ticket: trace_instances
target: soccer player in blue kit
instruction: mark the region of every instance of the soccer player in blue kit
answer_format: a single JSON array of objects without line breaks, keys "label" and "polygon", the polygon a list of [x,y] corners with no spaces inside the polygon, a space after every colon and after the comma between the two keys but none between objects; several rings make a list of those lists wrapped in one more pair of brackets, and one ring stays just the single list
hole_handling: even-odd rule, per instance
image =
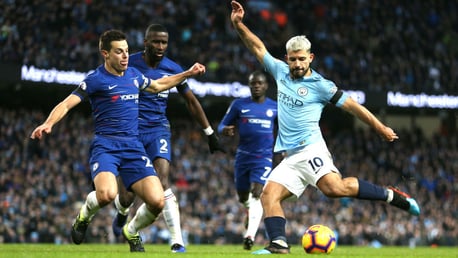
[{"label": "soccer player in blue kit", "polygon": [[226,113],[218,127],[218,131],[221,135],[233,137],[238,130],[239,140],[237,148],[234,168],[235,184],[239,200],[248,210],[248,221],[246,231],[243,237],[243,246],[245,250],[251,250],[254,243],[256,233],[262,218],[263,212],[260,197],[267,175],[269,175],[272,169],[273,157],[273,150],[276,127],[277,111],[277,103],[266,96],[268,85],[266,75],[260,71],[255,71],[248,76],[248,83],[252,96],[233,100]]},{"label": "soccer player in blue kit", "polygon": [[170,88],[189,77],[205,73],[205,67],[197,62],[190,69],[182,73],[172,76],[155,80],[146,77],[138,70],[128,66],[129,55],[126,35],[119,30],[110,30],[105,32],[100,36],[99,45],[100,52],[104,59],[104,64],[88,75],[68,97],[55,106],[44,123],[37,127],[31,134],[31,139],[41,139],[44,133],[48,134],[52,132],[52,127],[66,115],[68,111],[86,99],[90,101],[94,120],[95,134],[90,150],[90,157],[91,175],[96,190],[89,193],[72,226],[72,239],[75,244],[81,244],[84,240],[88,225],[98,210],[112,202],[115,198],[118,192],[117,176],[119,176],[128,190],[132,191],[144,201],[137,211],[134,217],[123,229],[123,234],[130,246],[130,252],[144,252],[144,248],[138,231],[154,222],[164,207],[164,194],[163,189],[154,169],[152,162],[148,157],[142,144],[138,138],[138,117],[139,109],[138,104],[139,92],[146,91],[156,93]]},{"label": "soccer player in blue kit", "polygon": [[280,164],[274,168],[268,178],[261,195],[261,200],[265,215],[264,222],[270,241],[269,245],[263,249],[253,252],[255,254],[290,254],[290,248],[287,242],[285,231],[286,221],[281,202],[290,197],[299,198],[308,185],[316,187],[325,195],[332,198],[345,197],[351,197],[359,199],[385,201],[394,206],[404,210],[413,215],[420,215],[420,209],[416,201],[405,193],[393,187],[382,187],[354,177],[343,177],[335,166],[320,129],[319,122],[323,108],[330,103],[352,114],[370,126],[384,139],[391,142],[399,138],[394,131],[382,123],[368,110],[337,88],[333,82],[324,78],[309,66],[315,57],[311,50],[311,42],[304,36],[294,36],[287,41],[285,62],[271,56],[264,44],[242,21],[245,13],[241,4],[236,1],[232,1],[231,22],[242,41],[247,48],[276,80],[277,88],[278,116],[279,129],[274,151],[285,151],[286,155]]},{"label": "soccer player in blue kit", "polygon": [[[171,235],[171,252],[186,252],[182,237],[179,207],[177,199],[169,185],[170,162],[172,153],[171,148],[171,139],[170,124],[166,114],[169,90],[153,93],[142,91],[139,96],[139,137],[144,146],[147,153],[152,162],[164,189],[165,201],[163,212],[164,219]],[[182,67],[164,55],[168,47],[169,34],[166,28],[160,24],[152,24],[146,29],[144,43],[144,51],[132,54],[129,59],[129,66],[136,68],[149,78],[157,79],[183,72]],[[201,105],[185,80],[176,86],[177,90],[184,99],[189,110],[192,115],[202,127],[204,132],[208,137],[208,141],[210,152],[223,151],[218,138],[210,125]],[[118,212],[112,224],[115,235],[119,235],[122,227],[126,222],[129,212],[129,208],[134,203],[135,194],[125,191],[124,187],[119,187],[120,192],[114,201]]]}]

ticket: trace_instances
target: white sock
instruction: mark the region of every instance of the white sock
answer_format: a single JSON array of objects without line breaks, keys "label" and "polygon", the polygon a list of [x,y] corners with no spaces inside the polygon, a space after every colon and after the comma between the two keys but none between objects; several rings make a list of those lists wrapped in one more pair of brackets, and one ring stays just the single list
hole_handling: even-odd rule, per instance
[{"label": "white sock", "polygon": [[134,204],[132,204],[128,207],[127,208],[122,206],[119,200],[119,194],[118,194],[115,199],[114,204],[115,202],[115,206],[118,212],[119,213],[123,215],[128,215],[129,213],[130,207]]},{"label": "white sock", "polygon": [[163,212],[164,219],[167,226],[170,232],[171,236],[171,245],[176,243],[184,246],[184,242],[182,236],[180,221],[180,215],[179,206],[176,197],[170,188],[164,191],[165,201]]},{"label": "white sock", "polygon": [[80,210],[80,218],[83,219],[91,221],[93,217],[97,212],[100,208],[96,195],[96,191],[91,191],[87,196],[86,201],[83,205]]},{"label": "white sock", "polygon": [[393,200],[393,196],[394,196],[393,190],[389,189],[387,189],[387,198],[386,202],[389,203]]},{"label": "white sock", "polygon": [[249,202],[248,215],[249,217],[247,230],[244,236],[244,238],[249,237],[253,240],[254,240],[263,215],[263,210],[261,202],[259,198],[253,198],[250,193]]},{"label": "white sock", "polygon": [[127,232],[132,235],[136,235],[140,230],[150,225],[155,221],[157,217],[152,213],[147,208],[145,203],[143,203],[138,209],[135,215],[132,220],[128,223],[127,228]]}]

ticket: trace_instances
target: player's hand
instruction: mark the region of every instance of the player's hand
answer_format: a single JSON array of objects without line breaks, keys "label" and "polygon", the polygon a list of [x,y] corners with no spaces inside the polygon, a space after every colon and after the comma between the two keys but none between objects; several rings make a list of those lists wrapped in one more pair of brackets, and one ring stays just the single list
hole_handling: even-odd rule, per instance
[{"label": "player's hand", "polygon": [[191,77],[201,75],[205,73],[206,71],[206,67],[203,65],[199,63],[195,63],[193,66],[188,69],[188,72]]},{"label": "player's hand", "polygon": [[43,135],[43,133],[49,134],[51,132],[52,128],[52,127],[46,124],[43,124],[35,128],[30,137],[32,139],[41,139]]},{"label": "player's hand", "polygon": [[232,7],[231,18],[232,23],[238,23],[242,21],[244,14],[244,10],[241,4],[236,1],[232,1],[231,4]]},{"label": "player's hand", "polygon": [[216,151],[220,151],[224,153],[226,153],[226,151],[222,148],[220,144],[219,139],[216,134],[215,132],[210,135],[208,135],[208,141],[209,149],[211,154],[215,153]]},{"label": "player's hand", "polygon": [[399,138],[392,128],[386,126],[384,127],[383,127],[381,132],[380,133],[380,134],[384,139],[385,140],[389,142],[393,142],[395,140]]},{"label": "player's hand", "polygon": [[222,134],[226,136],[234,136],[235,134],[235,126],[233,125],[227,125],[229,126],[225,126],[222,131]]}]

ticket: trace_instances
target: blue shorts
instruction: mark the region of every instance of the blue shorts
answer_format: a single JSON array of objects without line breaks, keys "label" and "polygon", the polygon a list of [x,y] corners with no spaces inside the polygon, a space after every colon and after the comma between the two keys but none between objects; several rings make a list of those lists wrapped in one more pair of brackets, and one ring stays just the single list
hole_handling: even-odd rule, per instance
[{"label": "blue shorts", "polygon": [[106,171],[111,172],[116,176],[120,176],[126,188],[130,190],[132,184],[139,180],[149,176],[157,176],[156,172],[151,161],[147,156],[142,144],[137,137],[124,137],[104,136],[96,135],[91,145],[90,151],[91,155],[89,160],[91,168],[91,172],[92,180],[98,173]]},{"label": "blue shorts", "polygon": [[171,132],[167,128],[159,127],[158,126],[157,130],[145,133],[140,133],[139,138],[144,147],[147,154],[149,158],[153,161],[157,158],[162,158],[168,160],[170,163],[172,154],[171,151]]},{"label": "blue shorts", "polygon": [[265,184],[266,180],[272,169],[272,157],[256,157],[256,156],[237,153],[235,163],[235,185],[237,191],[251,191],[251,183],[259,183],[263,185]]}]

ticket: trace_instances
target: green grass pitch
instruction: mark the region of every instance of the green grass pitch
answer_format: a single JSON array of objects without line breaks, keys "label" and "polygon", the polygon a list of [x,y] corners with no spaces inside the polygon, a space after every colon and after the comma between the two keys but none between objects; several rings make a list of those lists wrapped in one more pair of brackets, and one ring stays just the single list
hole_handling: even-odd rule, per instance
[{"label": "green grass pitch", "polygon": [[[74,245],[68,244],[62,245],[40,244],[0,244],[0,257],[11,258],[56,258],[60,257],[71,258],[115,258],[138,257],[158,258],[176,256],[181,256],[187,258],[202,258],[221,257],[226,258],[249,257],[258,257],[242,249],[241,245],[191,245],[187,247],[187,252],[182,254],[172,254],[168,245],[145,244],[146,253],[130,253],[127,242],[126,244],[90,244]],[[293,246],[291,250],[291,254],[286,256],[287,258],[302,257],[306,257],[353,258],[364,258],[368,257],[375,258],[394,258],[398,257],[407,258],[431,258],[435,257],[446,258],[451,257],[458,258],[458,247],[418,247],[413,249],[406,247],[387,247],[377,248],[354,246],[337,246],[333,253],[329,255],[324,254],[316,255],[306,254],[300,246]],[[254,251],[263,246],[255,246]],[[284,255],[273,255],[275,257]]]}]

